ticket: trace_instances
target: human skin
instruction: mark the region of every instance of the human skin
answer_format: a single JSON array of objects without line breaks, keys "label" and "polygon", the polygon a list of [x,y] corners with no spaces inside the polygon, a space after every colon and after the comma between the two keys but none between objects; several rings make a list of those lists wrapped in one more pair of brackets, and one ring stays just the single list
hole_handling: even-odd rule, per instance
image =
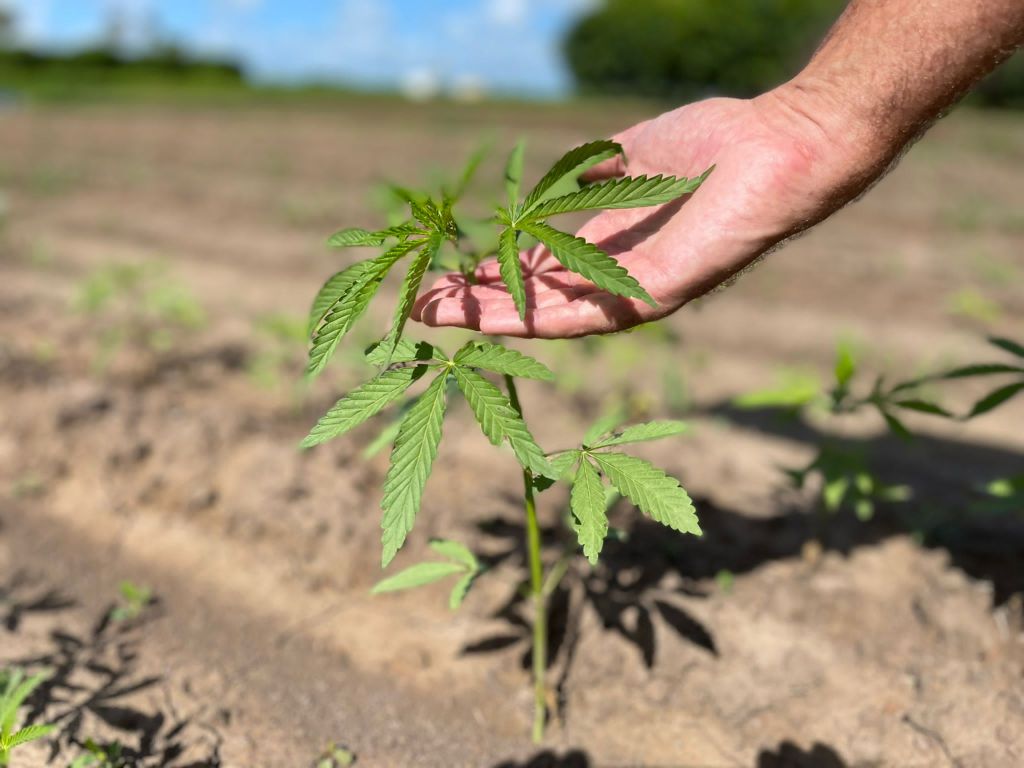
[{"label": "human skin", "polygon": [[1024,0],[852,0],[804,71],[792,80],[756,98],[745,100],[717,98],[690,104],[634,126],[614,137],[624,148],[628,166],[618,157],[591,170],[588,181],[628,174],[665,174],[693,177],[712,165],[716,168],[695,195],[657,208],[604,211],[590,219],[577,233],[615,256],[658,302],[656,307],[601,291],[580,276],[564,269],[541,245],[521,254],[528,297],[526,319],[521,319],[492,259],[480,265],[473,285],[458,273],[445,275],[417,300],[412,317],[430,326],[458,326],[508,336],[561,338],[613,332],[665,316],[724,282],[788,238],[820,222],[859,195],[891,168],[904,150],[973,85],[1024,44]]}]

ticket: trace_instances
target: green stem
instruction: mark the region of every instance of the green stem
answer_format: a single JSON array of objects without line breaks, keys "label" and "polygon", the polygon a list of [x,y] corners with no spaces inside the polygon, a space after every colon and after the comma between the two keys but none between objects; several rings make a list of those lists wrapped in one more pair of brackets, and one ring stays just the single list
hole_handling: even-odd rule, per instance
[{"label": "green stem", "polygon": [[[541,540],[535,500],[532,472],[524,469],[523,474],[526,517],[526,537],[530,574],[530,592],[534,605],[534,614],[532,647],[534,702],[532,737],[535,743],[542,742],[547,716],[547,694],[545,681],[547,641],[547,597],[545,593],[543,567],[541,556]],[[513,377],[505,375],[511,405],[522,417],[522,412]]]}]

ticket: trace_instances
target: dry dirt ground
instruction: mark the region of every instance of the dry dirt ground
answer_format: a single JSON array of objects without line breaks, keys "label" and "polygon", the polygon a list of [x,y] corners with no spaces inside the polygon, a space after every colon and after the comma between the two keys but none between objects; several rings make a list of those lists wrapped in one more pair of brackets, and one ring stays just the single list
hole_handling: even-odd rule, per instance
[{"label": "dry dirt ground", "polygon": [[[442,588],[374,599],[367,591],[378,578],[378,491],[388,458],[360,456],[375,427],[304,454],[294,447],[319,413],[366,370],[349,350],[310,391],[297,386],[303,351],[286,330],[340,259],[321,245],[333,227],[379,222],[369,191],[380,178],[414,179],[457,159],[496,126],[499,147],[521,132],[531,138],[533,173],[565,147],[611,131],[644,114],[635,107],[422,107],[370,102],[340,108],[217,111],[97,107],[9,110],[0,117],[0,662],[48,667],[54,675],[33,702],[34,715],[62,725],[56,737],[15,759],[15,766],[68,765],[86,738],[121,741],[139,766],[305,767],[331,740],[348,746],[365,766],[582,766],[1015,766],[1024,764],[1024,531],[1020,516],[978,517],[967,513],[978,483],[1023,470],[1024,402],[962,426],[910,417],[919,439],[905,445],[875,420],[788,419],[734,410],[729,401],[796,368],[828,376],[836,340],[853,339],[869,373],[909,374],[996,357],[983,342],[987,331],[1024,339],[1024,119],[960,112],[939,126],[872,194],[739,281],[671,318],[667,334],[641,333],[572,344],[523,344],[560,373],[557,385],[530,386],[522,395],[542,445],[563,448],[615,397],[650,415],[685,413],[695,426],[691,436],[641,451],[680,477],[697,501],[706,536],[683,540],[619,504],[615,520],[629,536],[609,545],[597,569],[576,563],[554,601],[552,678],[559,707],[543,749],[528,744],[529,700],[519,583],[523,577],[518,474],[509,454],[489,447],[463,408],[453,415],[416,529],[396,565],[415,563],[436,534],[468,542],[493,566],[457,614],[449,613]],[[807,558],[812,494],[787,491],[779,468],[807,462],[823,433],[839,428],[886,480],[912,485],[914,501],[882,508],[869,524],[840,513],[825,532],[823,556]],[[151,300],[88,314],[81,303],[110,265],[161,264],[148,280],[203,308],[202,326],[158,338],[109,341],[133,323],[164,333]],[[107,618],[122,579],[152,587],[157,601],[132,622]],[[541,498],[551,558],[565,540],[558,524],[566,493],[555,489]],[[942,393],[959,410],[978,392],[969,387]],[[385,316],[379,313],[362,331],[368,342]]]}]

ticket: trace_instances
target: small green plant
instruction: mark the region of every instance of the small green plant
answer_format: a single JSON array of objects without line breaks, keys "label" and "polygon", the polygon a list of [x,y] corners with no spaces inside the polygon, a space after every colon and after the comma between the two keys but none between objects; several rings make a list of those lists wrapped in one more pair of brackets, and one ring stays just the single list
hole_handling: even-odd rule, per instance
[{"label": "small green plant", "polygon": [[314,768],[348,768],[356,763],[356,757],[355,753],[343,746],[331,743],[315,762]]},{"label": "small green plant", "polygon": [[130,621],[138,618],[153,601],[153,594],[150,588],[125,580],[119,584],[119,603],[110,611],[110,617],[113,621],[120,622]]},{"label": "small green plant", "polygon": [[182,285],[168,278],[163,264],[154,262],[142,264],[114,264],[100,267],[87,276],[78,287],[72,305],[73,309],[96,318],[99,347],[93,366],[99,371],[105,370],[122,347],[129,346],[160,352],[171,348],[184,335],[205,325],[205,315],[192,294]]},{"label": "small green plant", "polygon": [[[545,679],[547,643],[547,582],[565,572],[557,562],[545,577],[536,496],[560,479],[571,484],[572,527],[587,558],[595,563],[608,532],[605,480],[649,517],[681,532],[700,534],[693,503],[677,481],[649,463],[614,449],[625,444],[679,434],[683,428],[678,422],[656,422],[617,429],[617,424],[605,422],[589,433],[579,448],[546,452],[538,445],[526,423],[515,380],[552,381],[554,374],[538,360],[492,341],[469,341],[450,356],[434,344],[403,339],[404,328],[428,269],[453,264],[471,279],[476,265],[493,249],[468,244],[488,239],[467,237],[467,219],[455,210],[482,158],[477,152],[453,189],[445,189],[438,198],[392,185],[389,189],[407,208],[405,217],[393,216],[389,227],[374,231],[356,228],[341,229],[328,240],[331,247],[383,247],[379,256],[352,264],[331,277],[314,299],[307,326],[312,339],[307,376],[320,374],[344,337],[367,308],[390,270],[403,259],[409,260],[389,332],[366,351],[366,359],[380,371],[372,379],[348,393],[318,421],[301,445],[311,447],[348,432],[403,398],[413,385],[426,384],[386,437],[393,440],[390,467],[383,483],[382,565],[389,565],[412,530],[437,453],[450,396],[460,392],[491,444],[508,446],[522,467],[530,595],[533,605],[534,741],[542,740],[549,697]],[[548,218],[569,212],[659,205],[696,190],[711,170],[693,179],[657,176],[625,177],[580,188],[576,180],[582,172],[623,152],[615,142],[597,141],[575,148],[559,159],[525,196],[519,196],[525,147],[520,141],[505,165],[506,202],[485,222],[496,235],[495,247],[500,273],[522,317],[526,313],[526,296],[520,256],[520,237],[543,243],[560,263],[610,293],[655,303],[646,290],[610,255],[597,246],[547,224]],[[458,576],[449,601],[456,608],[481,570],[474,555],[460,543],[436,540],[431,547],[446,560],[418,564],[378,583],[375,592],[399,590]]]},{"label": "small green plant", "polygon": [[11,754],[15,749],[25,744],[45,737],[55,730],[54,725],[26,725],[20,728],[16,728],[21,707],[29,697],[47,678],[47,673],[40,673],[27,678],[24,670],[17,668],[0,670],[0,766],[10,766]]},{"label": "small green plant", "polygon": [[113,742],[102,744],[92,739],[87,739],[83,746],[85,753],[79,756],[69,764],[68,768],[128,768],[129,761],[120,742]]}]

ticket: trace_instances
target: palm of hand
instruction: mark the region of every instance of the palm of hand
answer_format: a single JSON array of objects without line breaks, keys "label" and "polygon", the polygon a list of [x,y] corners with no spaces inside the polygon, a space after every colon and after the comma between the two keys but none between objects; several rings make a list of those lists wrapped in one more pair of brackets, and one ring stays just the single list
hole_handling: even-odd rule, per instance
[{"label": "palm of hand", "polygon": [[730,277],[784,237],[815,219],[818,198],[801,193],[801,183],[813,161],[793,134],[771,124],[755,101],[715,99],[684,107],[636,126],[614,138],[624,145],[628,168],[617,159],[598,167],[589,175],[591,179],[617,175],[661,174],[694,177],[713,164],[717,168],[692,198],[653,208],[605,211],[593,217],[577,233],[615,256],[658,302],[656,307],[601,291],[577,274],[567,271],[541,246],[522,253],[529,309],[522,321],[492,259],[480,265],[475,286],[456,273],[443,276],[417,302],[412,318],[433,326],[453,325],[501,335],[558,338],[619,331],[666,315]]}]

